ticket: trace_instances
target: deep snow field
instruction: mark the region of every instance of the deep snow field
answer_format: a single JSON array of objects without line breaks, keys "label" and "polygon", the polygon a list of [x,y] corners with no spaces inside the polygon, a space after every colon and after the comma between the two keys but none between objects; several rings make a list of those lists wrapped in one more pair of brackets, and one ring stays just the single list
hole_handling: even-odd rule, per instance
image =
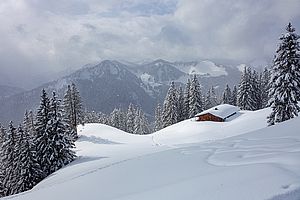
[{"label": "deep snow field", "polygon": [[224,200],[261,200],[268,199],[277,200],[282,199],[295,200],[300,198],[300,117],[282,123],[271,127],[267,127],[266,118],[270,110],[266,109],[257,111],[240,111],[225,122],[197,122],[192,119],[181,122],[149,135],[133,135],[102,124],[88,124],[78,127],[80,138],[76,143],[77,160],[47,178],[30,191],[3,199],[38,200],[83,199],[100,200]]}]

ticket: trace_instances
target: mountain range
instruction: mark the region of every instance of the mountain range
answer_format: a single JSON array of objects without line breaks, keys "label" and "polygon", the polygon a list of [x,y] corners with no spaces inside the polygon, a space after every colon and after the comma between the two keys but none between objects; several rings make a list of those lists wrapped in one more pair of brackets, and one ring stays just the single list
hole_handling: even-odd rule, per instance
[{"label": "mountain range", "polygon": [[197,74],[201,83],[204,93],[209,87],[214,86],[220,95],[227,83],[231,86],[238,84],[240,77],[240,71],[238,67],[230,67],[216,64],[210,61],[176,62],[170,62],[160,59],[144,64],[134,64],[126,62],[121,62],[113,60],[106,60],[94,65],[87,65],[76,71],[68,75],[53,81],[44,84],[29,91],[17,91],[8,95],[5,95],[0,98],[0,122],[6,123],[11,120],[21,122],[25,110],[36,109],[38,105],[42,88],[49,92],[55,91],[62,96],[66,89],[67,85],[73,82],[76,84],[80,91],[84,105],[87,110],[93,110],[98,112],[109,113],[117,107],[126,109],[130,103],[141,107],[149,116],[153,116],[154,110],[157,104],[162,102],[165,96],[171,81],[175,81],[177,85],[183,85],[192,74]]}]

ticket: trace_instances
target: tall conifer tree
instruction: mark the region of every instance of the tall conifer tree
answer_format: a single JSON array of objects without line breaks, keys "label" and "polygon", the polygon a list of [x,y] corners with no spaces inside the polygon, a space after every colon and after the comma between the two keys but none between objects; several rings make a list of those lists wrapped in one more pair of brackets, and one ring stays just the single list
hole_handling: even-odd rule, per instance
[{"label": "tall conifer tree", "polygon": [[193,117],[198,113],[203,111],[203,104],[202,97],[201,88],[200,84],[196,75],[194,75],[192,79],[190,88],[189,97],[189,118]]},{"label": "tall conifer tree", "polygon": [[280,43],[276,53],[273,66],[271,71],[270,88],[269,97],[270,95],[269,105],[271,106],[272,110],[271,114],[268,117],[268,121],[269,125],[273,125],[289,119],[293,118],[298,115],[300,108],[297,101],[300,99],[300,57],[299,53],[300,49],[299,42],[298,43],[299,35],[295,34],[295,30],[292,26],[290,22],[286,28],[286,33],[280,37]]}]

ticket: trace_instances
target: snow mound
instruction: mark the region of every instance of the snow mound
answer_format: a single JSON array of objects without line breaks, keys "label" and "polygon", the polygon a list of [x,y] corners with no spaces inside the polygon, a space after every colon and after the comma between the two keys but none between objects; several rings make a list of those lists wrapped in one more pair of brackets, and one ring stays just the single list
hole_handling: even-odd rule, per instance
[{"label": "snow mound", "polygon": [[[153,139],[157,144],[162,145],[171,145],[190,143],[194,143],[221,139],[238,135],[263,128],[267,127],[267,121],[266,117],[270,111],[269,109],[265,109],[257,111],[237,111],[237,113],[229,118],[224,122],[200,121],[196,121],[193,119],[189,119],[165,128],[153,134]],[[228,108],[236,109],[238,108],[225,105],[221,107]]]}]

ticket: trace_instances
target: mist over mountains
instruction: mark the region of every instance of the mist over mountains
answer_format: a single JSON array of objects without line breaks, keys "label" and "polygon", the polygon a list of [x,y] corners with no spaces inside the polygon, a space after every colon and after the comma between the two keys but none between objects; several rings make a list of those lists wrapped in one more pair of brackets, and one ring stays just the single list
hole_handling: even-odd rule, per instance
[{"label": "mist over mountains", "polygon": [[65,92],[67,85],[74,82],[80,90],[85,109],[105,113],[109,113],[116,107],[125,109],[131,103],[140,107],[150,116],[153,116],[156,105],[162,102],[171,81],[174,81],[178,85],[184,84],[191,74],[197,74],[202,86],[203,93],[210,87],[214,86],[219,95],[227,83],[231,86],[238,84],[240,77],[240,71],[238,67],[232,67],[217,65],[210,61],[176,62],[170,62],[160,59],[144,64],[135,64],[110,60],[106,60],[94,65],[86,65],[80,69],[68,75],[40,86],[29,91],[21,91],[16,88],[12,93],[12,91],[7,95],[3,95],[0,99],[0,122],[6,123],[11,120],[16,121],[21,121],[25,110],[35,109],[39,102],[41,89],[45,88],[49,93],[54,90],[61,95]]}]

